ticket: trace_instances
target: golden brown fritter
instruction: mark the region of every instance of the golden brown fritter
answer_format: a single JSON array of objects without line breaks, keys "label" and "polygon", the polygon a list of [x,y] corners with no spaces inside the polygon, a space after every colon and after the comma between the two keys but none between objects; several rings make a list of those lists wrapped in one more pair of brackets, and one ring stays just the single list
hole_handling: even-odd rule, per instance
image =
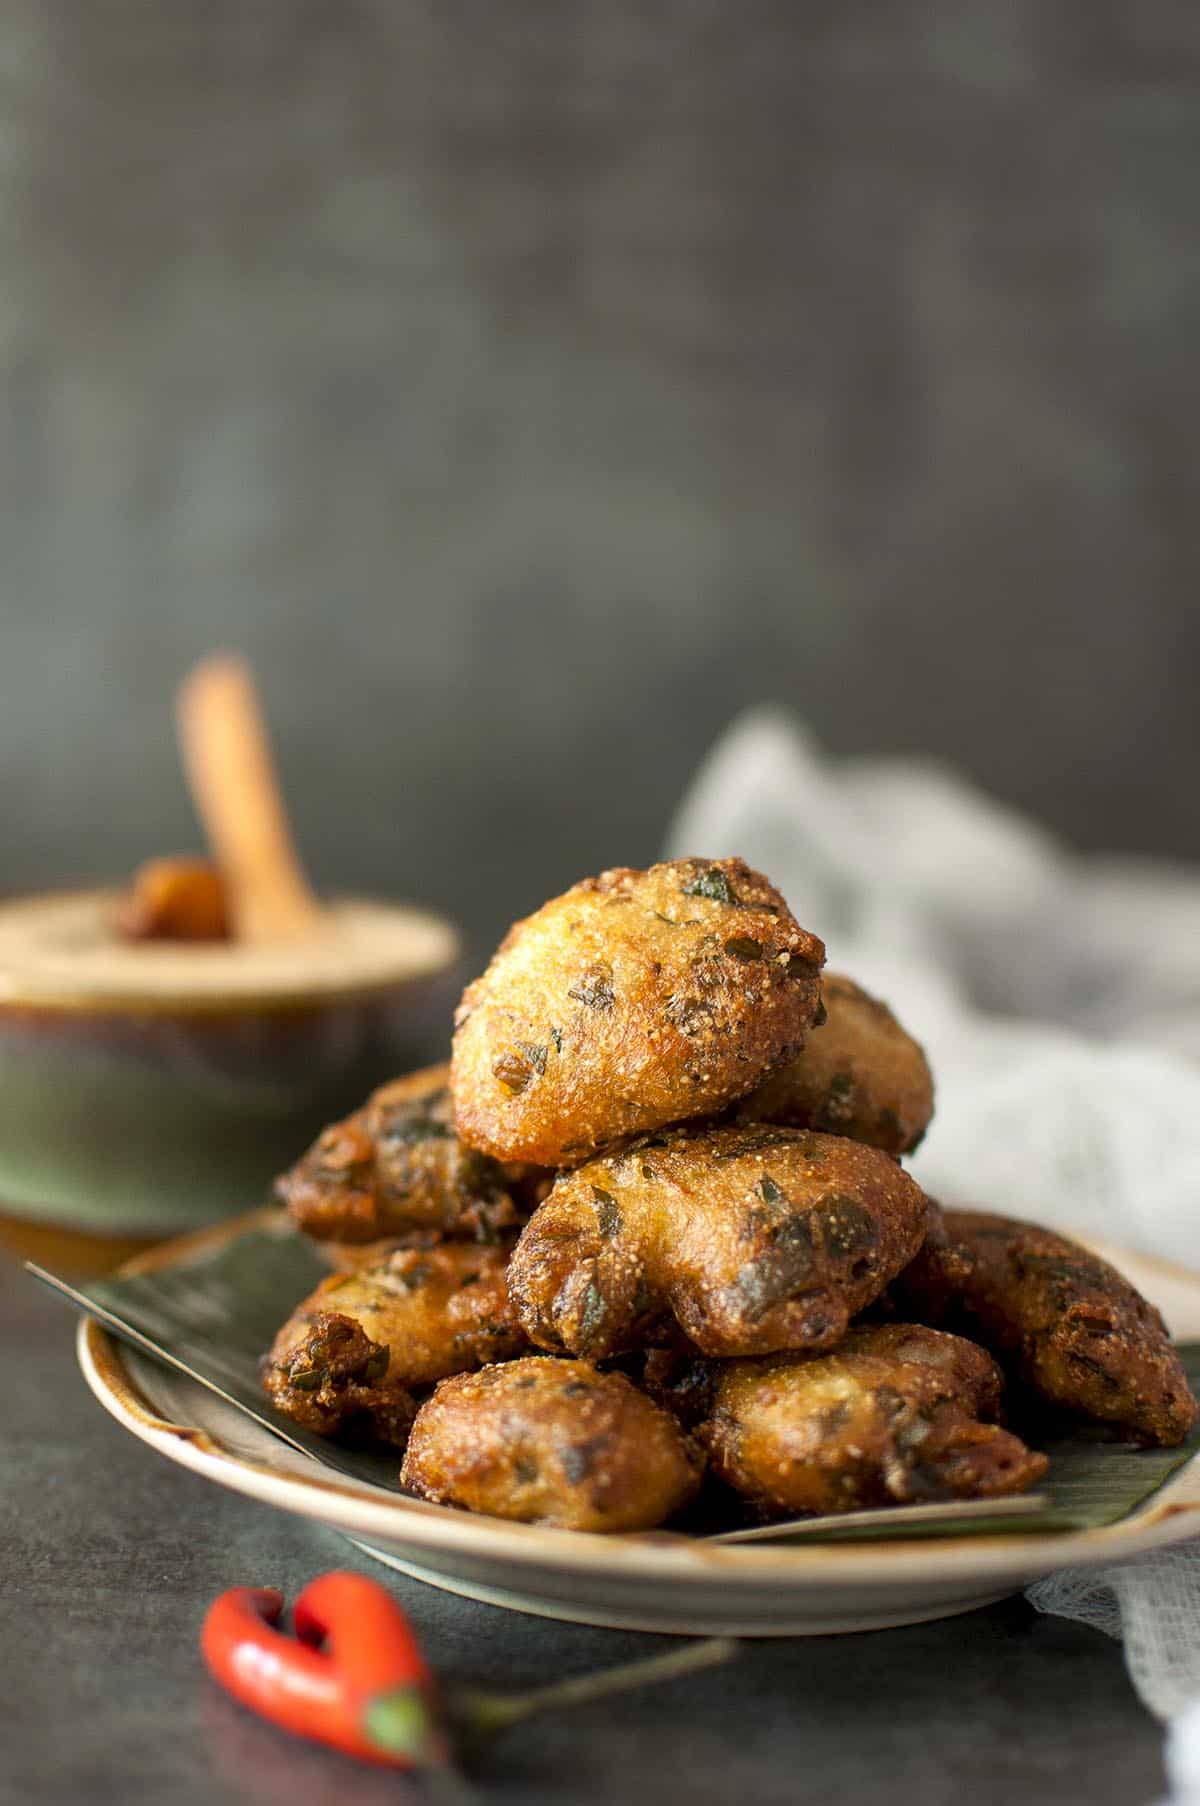
[{"label": "golden brown fritter", "polygon": [[[320,1372],[323,1363],[313,1344],[326,1342],[331,1322],[355,1325],[374,1350],[383,1349],[389,1358],[379,1384],[389,1397],[397,1388],[421,1387],[445,1376],[516,1355],[529,1346],[508,1299],[505,1277],[507,1249],[461,1242],[445,1242],[427,1249],[401,1248],[370,1269],[330,1275],[298,1307],[277,1335],[268,1359],[267,1384],[279,1409],[307,1412],[313,1381],[306,1379],[298,1390],[294,1374]],[[321,1410],[328,1416],[334,1405],[333,1393],[320,1397]],[[356,1393],[346,1410],[362,1410],[364,1401]]]},{"label": "golden brown fritter", "polygon": [[[318,1435],[329,1436],[344,1431],[369,1435],[372,1439],[404,1447],[415,1408],[409,1391],[389,1377],[389,1349],[371,1340],[359,1323],[346,1316],[314,1309],[299,1341],[280,1357],[275,1350],[263,1362],[263,1387],[274,1406],[302,1427]],[[280,1335],[294,1327],[294,1318]]]},{"label": "golden brown fritter", "polygon": [[1004,1376],[999,1366],[986,1349],[964,1337],[932,1329],[922,1324],[896,1322],[863,1325],[851,1331],[839,1350],[933,1368],[972,1414],[985,1422],[1002,1421],[1003,1412]]},{"label": "golden brown fritter", "polygon": [[513,1196],[531,1183],[528,1168],[509,1173],[496,1162],[462,1145],[454,1132],[447,1066],[440,1065],[395,1081],[374,1093],[363,1109],[325,1130],[298,1163],[276,1182],[276,1191],[298,1225],[314,1239],[363,1245],[420,1231],[492,1241],[505,1229],[523,1220],[533,1202]]},{"label": "golden brown fritter", "polygon": [[994,1410],[1001,1380],[990,1357],[971,1344],[917,1326],[889,1325],[854,1332],[834,1352],[814,1357],[790,1355],[720,1364],[713,1371],[709,1411],[696,1430],[717,1476],[767,1515],[841,1512],[891,1504],[1003,1496],[1028,1490],[1047,1471],[1048,1461],[998,1425],[979,1421],[979,1413]]},{"label": "golden brown fritter", "polygon": [[438,1231],[412,1231],[402,1237],[386,1237],[374,1242],[360,1244],[331,1241],[314,1242],[314,1252],[335,1273],[359,1273],[384,1263],[397,1251],[408,1248],[421,1249],[441,1245],[446,1238]]},{"label": "golden brown fritter", "polygon": [[[1003,1373],[991,1355],[972,1341],[922,1325],[891,1322],[859,1325],[838,1345],[836,1353],[862,1352],[908,1364],[924,1365],[940,1369],[955,1395],[983,1421],[998,1421],[1002,1418]],[[717,1381],[729,1365],[678,1347],[651,1348],[643,1358],[640,1382],[644,1390],[691,1428],[711,1414]],[[765,1357],[758,1366],[783,1357]]]},{"label": "golden brown fritter", "polygon": [[933,1115],[934,1098],[932,1075],[922,1048],[901,1026],[889,1008],[842,974],[826,973],[821,986],[827,1020],[812,1033],[801,1052],[771,1073],[735,1108],[735,1120],[776,1122],[840,1134],[877,1146],[896,1156],[917,1148]]},{"label": "golden brown fritter", "polygon": [[821,1349],[838,1343],[849,1323],[911,1259],[925,1237],[927,1200],[915,1182],[885,1153],[847,1139],[768,1124],[656,1135],[560,1177],[521,1235],[509,1269],[510,1292],[530,1339],[544,1347],[597,1359],[646,1342],[667,1315],[702,1352],[716,1356],[763,1354],[790,1348]]},{"label": "golden brown fritter", "polygon": [[901,1313],[972,1336],[984,1344],[1033,1395],[1057,1409],[1117,1425],[1134,1441],[1172,1446],[1184,1440],[1196,1421],[1197,1405],[1159,1313],[1108,1264],[1070,1240],[1031,1224],[982,1212],[946,1211],[921,1252],[892,1288],[891,1301]]},{"label": "golden brown fritter", "polygon": [[800,1049],[818,1008],[823,945],[796,923],[779,892],[742,862],[689,859],[657,865],[644,872],[621,867],[584,881],[512,928],[484,974],[466,989],[456,1017],[452,1070],[456,1125],[463,1141],[503,1160],[524,1160],[555,1167],[575,1164],[620,1139],[670,1123],[715,1113],[749,1091],[772,1066]]},{"label": "golden brown fritter", "polygon": [[529,1357],[444,1380],[416,1416],[401,1472],[402,1485],[423,1498],[505,1518],[601,1532],[636,1531],[657,1526],[683,1506],[696,1492],[704,1464],[701,1454],[672,1418],[618,1373],[601,1373],[585,1362]]}]

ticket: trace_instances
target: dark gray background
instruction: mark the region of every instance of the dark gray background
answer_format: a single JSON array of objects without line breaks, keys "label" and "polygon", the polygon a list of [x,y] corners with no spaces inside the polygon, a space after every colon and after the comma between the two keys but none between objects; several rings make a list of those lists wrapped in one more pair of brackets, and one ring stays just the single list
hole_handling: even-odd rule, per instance
[{"label": "dark gray background", "polygon": [[893,4],[395,0],[163,6],[159,0],[6,0],[0,11],[0,880],[13,885],[113,872],[194,836],[171,745],[169,690],[193,657],[216,643],[242,646],[257,662],[305,850],[321,882],[412,893],[466,918],[478,953],[514,912],[601,863],[649,859],[688,773],[717,730],[754,699],[791,703],[835,751],[930,750],[1084,844],[1200,856],[1197,774],[1200,23],[1193,0],[893,0]]}]

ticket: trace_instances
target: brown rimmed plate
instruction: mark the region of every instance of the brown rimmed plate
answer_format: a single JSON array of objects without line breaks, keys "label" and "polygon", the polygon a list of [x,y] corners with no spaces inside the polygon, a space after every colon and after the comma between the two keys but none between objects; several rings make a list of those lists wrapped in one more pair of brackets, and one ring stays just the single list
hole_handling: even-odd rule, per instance
[{"label": "brown rimmed plate", "polygon": [[[195,1382],[121,1343],[98,1323],[84,1319],[79,1325],[78,1354],[86,1380],[102,1404],[126,1428],[168,1458],[218,1484],[340,1531],[380,1560],[432,1584],[497,1605],[597,1625],[674,1633],[721,1633],[748,1636],[828,1634],[906,1624],[967,1611],[1010,1593],[1062,1567],[1105,1564],[1200,1534],[1200,1457],[1195,1458],[1131,1515],[1104,1528],[1046,1534],[1014,1528],[908,1541],[721,1543],[668,1531],[613,1537],[505,1523],[417,1501],[361,1479],[326,1469]],[[1145,1257],[1105,1247],[1098,1249],[1159,1305],[1178,1339],[1200,1339],[1200,1276]],[[231,1242],[248,1227],[245,1218],[161,1245],[121,1269],[129,1275],[172,1269]]]}]

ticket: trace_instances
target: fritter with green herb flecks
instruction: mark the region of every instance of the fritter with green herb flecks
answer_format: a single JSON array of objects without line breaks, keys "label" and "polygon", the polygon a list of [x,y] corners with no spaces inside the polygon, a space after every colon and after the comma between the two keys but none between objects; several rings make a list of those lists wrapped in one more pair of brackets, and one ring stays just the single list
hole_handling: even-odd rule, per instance
[{"label": "fritter with green herb flecks", "polygon": [[771,1125],[740,1127],[663,1133],[561,1175],[522,1233],[509,1268],[509,1290],[530,1338],[542,1347],[598,1358],[646,1343],[667,1315],[702,1352],[716,1356],[763,1354],[790,1348],[821,1349],[838,1343],[850,1322],[912,1258],[926,1235],[927,1199],[891,1157],[849,1139]]},{"label": "fritter with green herb flecks", "polygon": [[[399,1249],[370,1269],[330,1275],[296,1310],[277,1335],[265,1368],[265,1384],[277,1406],[303,1421],[311,1420],[314,1401],[322,1417],[322,1425],[307,1423],[324,1434],[337,1427],[339,1387],[322,1379],[327,1368],[322,1355],[333,1323],[353,1326],[387,1357],[374,1382],[387,1398],[399,1388],[420,1387],[448,1375],[521,1353],[528,1345],[508,1298],[505,1276],[508,1255],[504,1248],[449,1241],[428,1249]],[[357,1379],[342,1416],[372,1409],[372,1400],[362,1396],[363,1379]]]},{"label": "fritter with green herb flecks", "polygon": [[586,1362],[529,1357],[444,1380],[416,1415],[401,1471],[401,1484],[422,1498],[504,1518],[600,1532],[626,1532],[653,1528],[677,1512],[698,1490],[704,1457],[673,1418],[617,1373],[602,1373]]},{"label": "fritter with green herb flecks", "polygon": [[841,1512],[892,1504],[1004,1496],[1027,1491],[1048,1470],[1046,1456],[1030,1451],[1015,1435],[979,1417],[995,1411],[1001,1378],[989,1356],[968,1342],[917,1326],[887,1325],[853,1332],[835,1351],[815,1357],[791,1355],[713,1365],[706,1413],[695,1431],[718,1477],[767,1515]]},{"label": "fritter with green herb flecks", "polygon": [[835,1133],[875,1145],[896,1156],[916,1148],[933,1115],[934,1092],[931,1072],[921,1046],[903,1029],[889,1008],[842,974],[825,973],[821,987],[826,1020],[808,1039],[802,1052],[772,1072],[735,1109],[736,1120],[777,1122]]},{"label": "fritter with green herb flecks", "polygon": [[[412,1229],[368,1243],[313,1241],[314,1250],[329,1267],[338,1272],[356,1272],[381,1265],[401,1249],[426,1249],[439,1246],[448,1240],[463,1239],[461,1222],[457,1233],[430,1227]],[[494,1219],[484,1223],[466,1216],[466,1235],[476,1245],[511,1245],[516,1229],[549,1193],[555,1175],[540,1168],[521,1168],[512,1164],[503,1168],[517,1214],[517,1223],[508,1227],[498,1226]]]},{"label": "fritter with green herb flecks", "polygon": [[[946,1382],[976,1416],[987,1422],[1001,1419],[1004,1382],[1002,1372],[990,1354],[968,1339],[916,1324],[890,1322],[858,1325],[841,1341],[836,1352],[862,1351],[904,1363],[939,1368]],[[729,1365],[675,1346],[650,1349],[644,1357],[640,1382],[647,1393],[691,1428],[711,1414],[716,1383]],[[771,1356],[757,1362],[762,1367],[784,1358]],[[787,1358],[814,1360],[824,1357],[794,1355]]]},{"label": "fritter with green herb flecks", "polygon": [[1029,1392],[1055,1409],[1117,1426],[1136,1442],[1172,1446],[1183,1441],[1197,1420],[1197,1404],[1160,1314],[1110,1265],[1072,1241],[1033,1224],[980,1212],[950,1210],[936,1214],[928,1243],[891,1289],[889,1299],[900,1313],[974,1337],[990,1349]]},{"label": "fritter with green herb flecks", "polygon": [[606,1145],[665,1124],[715,1113],[749,1091],[774,1064],[800,1050],[818,1007],[823,944],[797,925],[778,890],[739,860],[690,859],[657,865],[646,871],[619,868],[584,881],[512,928],[484,974],[466,989],[456,1017],[452,1072],[456,1126],[463,1141],[496,1157],[558,1167],[577,1164]]},{"label": "fritter with green herb flecks", "polygon": [[423,1231],[487,1241],[524,1219],[534,1200],[522,1195],[531,1182],[528,1168],[508,1169],[461,1144],[455,1133],[445,1064],[402,1078],[376,1091],[361,1110],[325,1130],[298,1163],[276,1182],[276,1192],[300,1227],[314,1239],[342,1244],[366,1244]]},{"label": "fritter with green herb flecks", "polygon": [[[299,1339],[284,1352],[278,1345],[262,1363],[263,1388],[273,1405],[301,1427],[317,1435],[331,1436],[346,1430],[403,1448],[416,1406],[407,1388],[388,1377],[389,1351],[386,1345],[371,1340],[358,1321],[335,1312],[312,1310]],[[284,1333],[295,1327],[292,1319]]]},{"label": "fritter with green herb flecks", "polygon": [[419,1249],[439,1246],[446,1238],[438,1230],[413,1230],[402,1236],[384,1237],[370,1243],[355,1243],[324,1241],[314,1242],[314,1251],[333,1272],[342,1274],[357,1273],[383,1264],[396,1252],[403,1249]]}]

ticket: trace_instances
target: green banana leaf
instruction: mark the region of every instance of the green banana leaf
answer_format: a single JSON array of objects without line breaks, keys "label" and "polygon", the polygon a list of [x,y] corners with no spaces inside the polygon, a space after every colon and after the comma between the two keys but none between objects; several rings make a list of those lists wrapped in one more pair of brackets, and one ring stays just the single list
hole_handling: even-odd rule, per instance
[{"label": "green banana leaf", "polygon": [[[75,1288],[35,1268],[34,1272],[125,1338],[188,1373],[252,1415],[260,1423],[319,1462],[368,1485],[399,1492],[397,1452],[356,1447],[311,1436],[274,1409],[261,1391],[258,1360],[291,1310],[328,1271],[307,1241],[282,1218],[195,1253],[191,1258],[140,1276],[107,1278]],[[811,1540],[878,1540],[883,1537],[1062,1532],[1113,1524],[1138,1509],[1200,1448],[1200,1430],[1178,1449],[1137,1450],[1088,1427],[1069,1435],[1029,1440],[1050,1456],[1049,1474],[1039,1490],[1040,1509],[998,1517],[996,1503],[976,1517],[968,1504],[957,1513],[922,1521],[921,1508],[860,1513],[853,1528],[830,1518],[773,1526],[772,1537]],[[728,1532],[737,1520],[716,1518],[709,1502],[691,1523],[698,1535]],[[1200,1342],[1181,1348],[1193,1389],[1200,1388]]]}]

